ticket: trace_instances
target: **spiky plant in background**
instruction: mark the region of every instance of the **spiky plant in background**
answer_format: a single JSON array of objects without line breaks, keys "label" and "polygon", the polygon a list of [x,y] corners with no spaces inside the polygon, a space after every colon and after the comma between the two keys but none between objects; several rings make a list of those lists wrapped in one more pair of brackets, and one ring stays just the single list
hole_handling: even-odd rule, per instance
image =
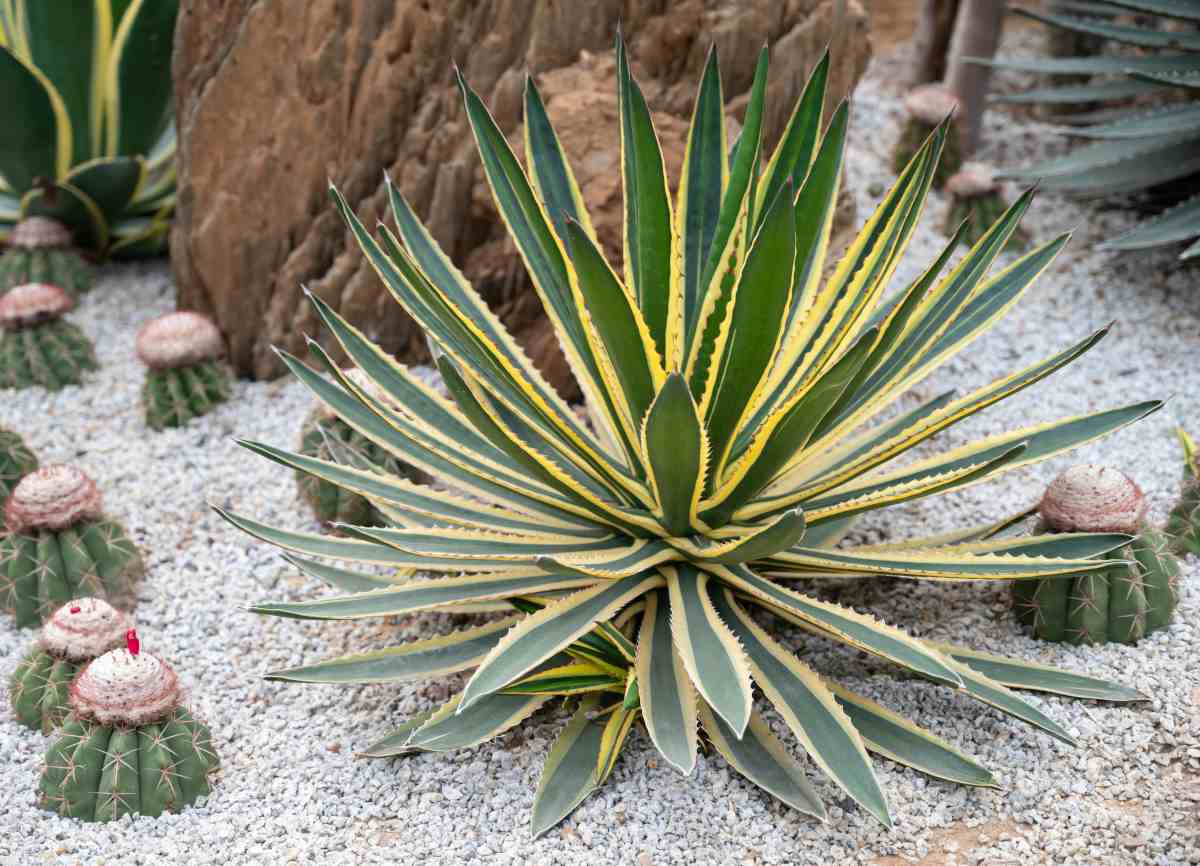
[{"label": "spiky plant in background", "polygon": [[[996,178],[993,168],[980,162],[966,162],[961,169],[946,181],[945,190],[949,199],[943,232],[948,237],[956,237],[969,246],[975,244],[997,220],[1001,218],[1008,207],[1003,196],[1002,185]],[[1024,230],[1018,227],[1009,240],[1008,249],[1019,249],[1027,246],[1028,238]]]},{"label": "spiky plant in background", "polygon": [[1172,547],[1180,556],[1189,553],[1200,556],[1200,452],[1195,441],[1181,426],[1176,430],[1184,453],[1184,463],[1181,496],[1169,515],[1166,530],[1171,539]]},{"label": "spiky plant in background", "polygon": [[[1050,14],[1021,9],[1013,11],[1053,27],[1134,47],[1141,53],[1073,58],[1001,58],[993,61],[975,57],[972,61],[1035,73],[1095,76],[1090,83],[1052,87],[996,96],[1001,101],[1055,106],[1117,100],[1123,107],[1077,115],[1062,115],[1062,121],[1082,124],[1065,131],[1067,135],[1094,140],[1065,156],[1045,161],[1025,169],[1006,171],[1007,177],[1040,181],[1044,188],[1085,196],[1139,195],[1158,188],[1172,205],[1157,215],[1141,221],[1133,230],[1104,242],[1101,249],[1134,250],[1184,242],[1200,237],[1200,194],[1180,201],[1180,180],[1200,172],[1200,54],[1200,3],[1153,0],[1108,0]],[[1200,239],[1183,248],[1181,259],[1200,255]],[[1126,12],[1137,12],[1141,19],[1133,24],[1116,18]]]},{"label": "spiky plant in background", "polygon": [[224,361],[225,347],[221,332],[207,316],[189,311],[166,313],[149,321],[139,330],[136,340],[136,350],[139,358],[148,368],[142,396],[146,422],[153,429],[182,426],[195,417],[201,416],[228,399],[231,391],[231,375]]},{"label": "spiky plant in background", "polygon": [[135,602],[135,586],[143,571],[142,557],[120,525],[103,514],[99,489],[85,473],[71,465],[54,464],[37,470],[24,477],[14,490],[4,509],[9,532],[0,542],[0,608],[14,615],[16,627],[37,626],[69,600],[81,596],[103,597],[121,609],[132,609]]},{"label": "spiky plant in background", "polygon": [[171,53],[178,0],[98,0],[73,5],[66,15],[59,4],[25,0],[0,0],[0,97],[5,107],[6,122],[0,126],[0,240],[4,240],[17,222],[31,216],[50,217],[68,227],[76,245],[100,255],[138,256],[163,253],[175,200],[175,132],[172,103]]},{"label": "spiky plant in background", "polygon": [[61,317],[74,308],[74,301],[68,293],[59,287],[47,284],[27,284],[14,288],[0,298],[0,387],[19,389],[38,386],[53,390],[81,383],[84,373],[97,367],[92,344],[79,328]]},{"label": "spiky plant in background", "polygon": [[[17,433],[0,428],[0,506],[5,502],[21,478],[37,468],[38,462],[36,457]],[[6,530],[6,522],[3,515],[3,509],[0,507],[0,535]]]},{"label": "spiky plant in background", "polygon": [[1060,578],[1013,583],[1013,604],[1018,620],[1031,628],[1039,639],[1077,643],[1133,642],[1169,624],[1178,603],[1181,579],[1180,564],[1170,552],[1168,536],[1145,522],[1147,503],[1141,490],[1131,478],[1114,469],[1085,463],[1065,471],[1050,484],[1040,504],[1040,532],[1123,532],[1137,535],[1123,551],[1125,561],[1101,571],[1089,571],[1067,580]]},{"label": "spiky plant in background", "polygon": [[606,775],[637,718],[667,761],[686,773],[695,767],[698,722],[740,773],[804,812],[824,815],[801,770],[753,707],[756,682],[817,766],[881,822],[891,818],[866,751],[870,742],[892,759],[935,775],[988,785],[989,775],[972,763],[973,781],[943,769],[962,757],[939,738],[818,675],[751,617],[759,607],[810,633],[867,652],[999,708],[1070,743],[1070,734],[1007,687],[1114,700],[1140,699],[1133,689],[919,640],[874,618],[794,590],[786,583],[807,577],[896,575],[942,581],[1031,579],[1105,569],[1129,535],[1081,533],[983,540],[938,538],[837,550],[818,545],[855,514],[978,483],[1104,435],[1160,408],[1154,400],[1020,429],[890,469],[884,465],[956,422],[1042,379],[1096,345],[1103,329],[1017,373],[957,397],[951,391],[885,420],[884,410],[1003,315],[1066,243],[1060,236],[985,278],[1031,200],[1023,195],[953,269],[945,272],[953,246],[902,292],[881,304],[881,295],[916,226],[949,131],[944,121],[924,143],[826,282],[821,280],[842,167],[848,112],[843,102],[820,135],[828,59],[821,60],[769,159],[761,141],[767,56],[760,57],[739,143],[728,155],[718,61],[711,55],[699,87],[677,200],[672,206],[650,113],[618,41],[617,58],[625,206],[623,279],[605,263],[567,161],[532,80],[525,91],[527,175],[478,96],[459,78],[487,179],[585,396],[592,424],[583,425],[527,359],[389,182],[398,237],[384,226],[374,239],[335,190],[335,204],[389,291],[427,332],[453,401],[436,396],[315,296],[311,303],[348,355],[388,397],[382,400],[344,375],[315,341],[310,352],[334,381],[285,354],[289,368],[353,429],[446,485],[428,488],[253,442],[249,449],[386,505],[396,527],[339,527],[347,538],[281,530],[221,510],[237,528],[295,553],[428,571],[434,578],[398,582],[299,559],[300,566],[354,592],[340,597],[255,604],[260,614],[331,621],[508,604],[526,615],[442,637],[275,674],[278,678],[327,682],[398,682],[475,668],[462,693],[367,750],[395,754],[411,747],[438,750],[479,743],[515,725],[556,696],[578,693],[576,677],[607,682],[576,714],[553,750],[537,795],[538,831],[567,814]]},{"label": "spiky plant in background", "polygon": [[0,291],[28,283],[48,283],[62,287],[76,298],[92,286],[91,268],[73,248],[70,230],[56,220],[38,216],[32,216],[18,222],[8,236],[8,248],[0,257]]},{"label": "spiky plant in background", "polygon": [[943,129],[944,140],[940,158],[934,170],[932,186],[939,189],[960,169],[963,161],[960,132],[955,122],[946,122],[958,109],[958,99],[951,90],[941,83],[918,85],[907,93],[903,101],[906,117],[893,152],[893,167],[898,174],[904,172],[922,149],[931,133],[936,129]]},{"label": "spiky plant in background", "polygon": [[155,816],[180,810],[211,791],[211,776],[219,765],[208,728],[182,706],[178,680],[172,668],[154,655],[141,652],[136,632],[127,632],[127,648],[109,651],[86,666],[70,688],[70,714],[64,722],[59,739],[48,750],[39,787],[39,800],[43,808],[86,821],[108,821],[135,814]]},{"label": "spiky plant in background", "polygon": [[108,651],[124,645],[126,633],[132,626],[131,618],[101,599],[86,597],[72,600],[57,610],[45,623],[32,649],[18,664],[9,682],[10,700],[16,720],[29,727],[48,733],[61,724],[69,709],[69,689],[77,674],[84,665]]}]

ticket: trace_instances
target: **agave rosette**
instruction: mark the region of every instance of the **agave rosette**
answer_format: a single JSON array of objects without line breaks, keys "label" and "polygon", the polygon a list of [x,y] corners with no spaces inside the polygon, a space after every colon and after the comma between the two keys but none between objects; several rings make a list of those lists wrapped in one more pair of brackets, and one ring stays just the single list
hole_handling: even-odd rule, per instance
[{"label": "agave rosette", "polygon": [[[753,706],[755,682],[816,765],[881,822],[890,817],[867,751],[964,784],[993,784],[988,772],[944,740],[818,674],[770,635],[750,614],[763,608],[810,634],[853,647],[966,693],[1069,742],[1069,733],[1008,687],[1114,700],[1140,697],[1121,686],[919,640],[879,620],[793,589],[789,582],[810,577],[896,575],[942,581],[1030,579],[1103,568],[1125,534],[1067,534],[1014,538],[972,531],[902,544],[834,548],[850,520],[864,511],[972,485],[1108,433],[1159,408],[1151,401],[1018,430],[893,468],[884,465],[961,419],[1048,376],[1095,345],[1102,330],[1017,373],[961,396],[949,392],[899,415],[885,412],[903,393],[1002,316],[1065,243],[1060,237],[986,276],[1031,201],[1027,193],[951,268],[955,238],[921,277],[886,301],[880,299],[920,215],[947,130],[938,127],[825,281],[822,277],[844,155],[848,106],[840,105],[821,134],[828,59],[817,65],[776,148],[768,156],[761,139],[767,56],[760,57],[740,139],[727,149],[720,73],[711,55],[699,87],[678,195],[672,202],[650,114],[619,42],[617,52],[625,213],[623,276],[606,264],[565,156],[532,80],[525,91],[527,172],[467,82],[459,80],[490,187],[588,403],[586,424],[555,394],[389,183],[395,225],[372,237],[335,190],[335,204],[388,290],[426,330],[452,399],[440,397],[314,296],[316,312],[379,393],[344,374],[315,342],[309,346],[327,376],[285,354],[290,369],[354,430],[445,484],[440,489],[251,442],[255,452],[368,497],[390,523],[383,528],[340,526],[341,537],[282,530],[226,513],[237,527],[292,552],[296,565],[348,593],[338,597],[254,605],[259,614],[325,620],[377,617],[420,611],[517,610],[511,617],[453,634],[272,674],[277,679],[311,682],[397,682],[475,669],[461,694],[366,750],[371,756],[472,746],[508,729],[560,695],[581,702],[549,756],[534,808],[534,831],[551,827],[606,778],[634,722],[639,719],[666,760],[686,773],[695,766],[700,731],[739,772],[789,804],[814,816],[825,813],[802,768]],[[383,577],[332,566],[320,558],[377,564],[406,572]]]}]

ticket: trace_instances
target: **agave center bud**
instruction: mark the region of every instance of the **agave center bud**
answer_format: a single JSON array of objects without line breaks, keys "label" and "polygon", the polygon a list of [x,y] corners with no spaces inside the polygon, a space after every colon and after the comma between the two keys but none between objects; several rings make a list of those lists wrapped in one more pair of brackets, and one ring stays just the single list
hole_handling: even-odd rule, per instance
[{"label": "agave center bud", "polygon": [[942,83],[931,83],[918,86],[909,91],[904,98],[904,105],[908,114],[917,120],[930,126],[938,124],[947,116],[957,111],[959,104],[958,97]]},{"label": "agave center bud", "polygon": [[1082,464],[1070,468],[1062,473],[1049,485],[1040,504],[1040,513],[1043,521],[1051,529],[1056,531],[1137,533],[1148,508],[1143,491],[1130,477],[1115,469],[1094,464]]},{"label": "agave center bud", "polygon": [[45,283],[27,283],[15,287],[6,293],[0,300],[0,326],[9,331],[17,330],[58,318],[74,307],[74,299],[61,287]]},{"label": "agave center bud", "polygon": [[950,177],[945,188],[949,194],[962,198],[973,198],[998,191],[1000,185],[995,176],[994,170],[990,165],[979,162],[968,162],[963,164],[959,172]]},{"label": "agave center bud", "polygon": [[141,327],[136,338],[136,352],[141,361],[150,369],[166,369],[187,366],[222,357],[225,351],[222,335],[212,320],[202,314],[190,311],[180,311],[162,315],[151,320]]},{"label": "agave center bud", "polygon": [[5,507],[5,516],[8,527],[15,532],[40,529],[59,530],[69,527],[83,520],[98,517],[101,513],[101,494],[93,481],[81,469],[63,464],[51,464],[24,476],[14,489]]},{"label": "agave center bud", "polygon": [[115,649],[104,654],[88,664],[77,677],[70,689],[70,705],[76,715],[108,726],[137,727],[158,721],[166,717],[180,704],[180,692],[177,676],[171,667],[151,653],[132,652],[128,649]]},{"label": "agave center bud", "polygon": [[90,597],[77,599],[58,609],[44,624],[39,639],[40,646],[51,655],[75,662],[89,661],[122,644],[125,632],[131,627],[131,619],[128,614],[117,610],[104,600]]},{"label": "agave center bud", "polygon": [[43,216],[32,216],[19,221],[10,233],[8,241],[11,247],[31,249],[36,248],[45,248],[68,247],[72,242],[72,237],[68,228],[59,221]]}]

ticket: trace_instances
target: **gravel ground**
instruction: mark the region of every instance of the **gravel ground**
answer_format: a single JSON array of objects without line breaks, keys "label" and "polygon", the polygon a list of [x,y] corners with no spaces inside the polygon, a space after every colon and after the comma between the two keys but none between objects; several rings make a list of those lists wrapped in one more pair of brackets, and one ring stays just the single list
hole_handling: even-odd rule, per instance
[{"label": "gravel ground", "polygon": [[[940,783],[881,760],[877,767],[897,825],[887,832],[813,773],[831,813],[825,826],[789,811],[708,755],[688,779],[659,762],[645,737],[635,733],[610,782],[549,836],[531,843],[526,826],[538,774],[562,717],[544,713],[484,748],[375,763],[356,760],[353,751],[448,693],[448,683],[349,688],[284,686],[261,681],[263,671],[345,651],[386,645],[398,635],[394,626],[302,623],[251,616],[243,608],[259,598],[312,597],[319,587],[286,567],[274,550],[237,533],[207,510],[210,501],[285,527],[311,528],[290,476],[233,444],[233,435],[291,446],[311,401],[296,382],[238,383],[232,402],[183,430],[151,433],[143,426],[138,400],[142,371],[131,353],[138,323],[173,306],[172,288],[164,265],[109,266],[74,317],[95,340],[102,367],[79,389],[9,393],[0,402],[0,425],[20,431],[45,462],[76,461],[99,481],[111,513],[125,523],[149,560],[137,614],[143,646],[174,663],[189,691],[191,707],[210,722],[224,765],[209,801],[177,815],[96,825],[58,818],[36,808],[36,783],[48,739],[18,726],[4,702],[0,714],[0,864],[342,864],[404,862],[459,864],[709,863],[1034,864],[1180,864],[1200,862],[1200,674],[1197,669],[1200,562],[1188,562],[1184,601],[1174,625],[1137,645],[1085,649],[1039,644],[1017,633],[999,588],[888,582],[868,588],[855,599],[913,632],[1119,679],[1153,696],[1145,705],[1121,706],[1032,697],[1081,740],[1073,749],[935,686],[894,680],[853,654],[791,636],[809,662],[942,734],[997,772],[1001,790],[972,790]],[[865,532],[893,537],[984,521],[1032,502],[1052,475],[1078,460],[1104,461],[1126,470],[1143,485],[1160,520],[1178,491],[1179,453],[1170,429],[1181,420],[1200,428],[1200,400],[1192,377],[1200,364],[1200,307],[1195,270],[1178,269],[1171,252],[1119,257],[1093,251],[1090,244],[1128,224],[1130,216],[1046,195],[1026,222],[1039,239],[1075,229],[1074,242],[1004,323],[919,390],[970,387],[1030,363],[1115,318],[1112,335],[1079,364],[943,437],[939,448],[985,433],[1155,396],[1173,398],[1164,411],[1073,456],[1004,477],[1003,481],[877,516]],[[864,218],[888,177],[886,148],[897,129],[896,60],[877,61],[857,93],[849,180]],[[1011,163],[1045,151],[1050,138],[1039,125],[992,114],[987,128],[996,160]],[[937,253],[943,203],[936,195],[896,283],[909,279]],[[7,677],[34,635],[0,626],[0,676]],[[449,615],[426,615],[405,621],[412,635],[446,630],[457,624]]]}]

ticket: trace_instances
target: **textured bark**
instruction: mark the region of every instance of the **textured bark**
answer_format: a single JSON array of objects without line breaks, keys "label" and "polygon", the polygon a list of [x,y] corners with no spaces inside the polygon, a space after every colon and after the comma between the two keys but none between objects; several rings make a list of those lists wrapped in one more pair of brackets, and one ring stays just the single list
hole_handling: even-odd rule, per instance
[{"label": "textured bark", "polygon": [[992,58],[995,54],[1003,28],[1006,6],[1005,0],[962,0],[951,45],[946,84],[959,98],[962,112],[959,122],[962,139],[963,154],[968,156],[976,150],[992,67],[964,62],[963,58],[972,57]]},{"label": "textured bark", "polygon": [[740,117],[760,46],[773,46],[767,133],[777,137],[809,71],[828,43],[832,51],[831,96],[847,95],[870,57],[865,14],[856,0],[448,0],[433,5],[422,0],[184,0],[176,35],[175,74],[179,134],[179,204],[171,243],[180,307],[210,313],[228,337],[232,362],[241,373],[265,378],[281,372],[272,345],[303,353],[305,335],[320,331],[299,287],[306,285],[388,350],[414,362],[427,357],[423,336],[382,287],[328,204],[327,181],[333,180],[368,226],[385,216],[382,174],[388,170],[434,234],[559,388],[570,389],[569,379],[519,261],[491,204],[452,76],[456,61],[513,143],[518,144],[524,74],[536,75],[601,233],[612,250],[620,217],[615,85],[608,56],[619,20],[629,40],[631,57],[655,116],[671,168],[681,161],[692,100],[710,43],[717,45],[725,75],[730,117]]},{"label": "textured bark", "polygon": [[911,85],[942,81],[946,73],[947,57],[958,11],[961,0],[921,0],[916,30],[913,35],[914,57]]}]

